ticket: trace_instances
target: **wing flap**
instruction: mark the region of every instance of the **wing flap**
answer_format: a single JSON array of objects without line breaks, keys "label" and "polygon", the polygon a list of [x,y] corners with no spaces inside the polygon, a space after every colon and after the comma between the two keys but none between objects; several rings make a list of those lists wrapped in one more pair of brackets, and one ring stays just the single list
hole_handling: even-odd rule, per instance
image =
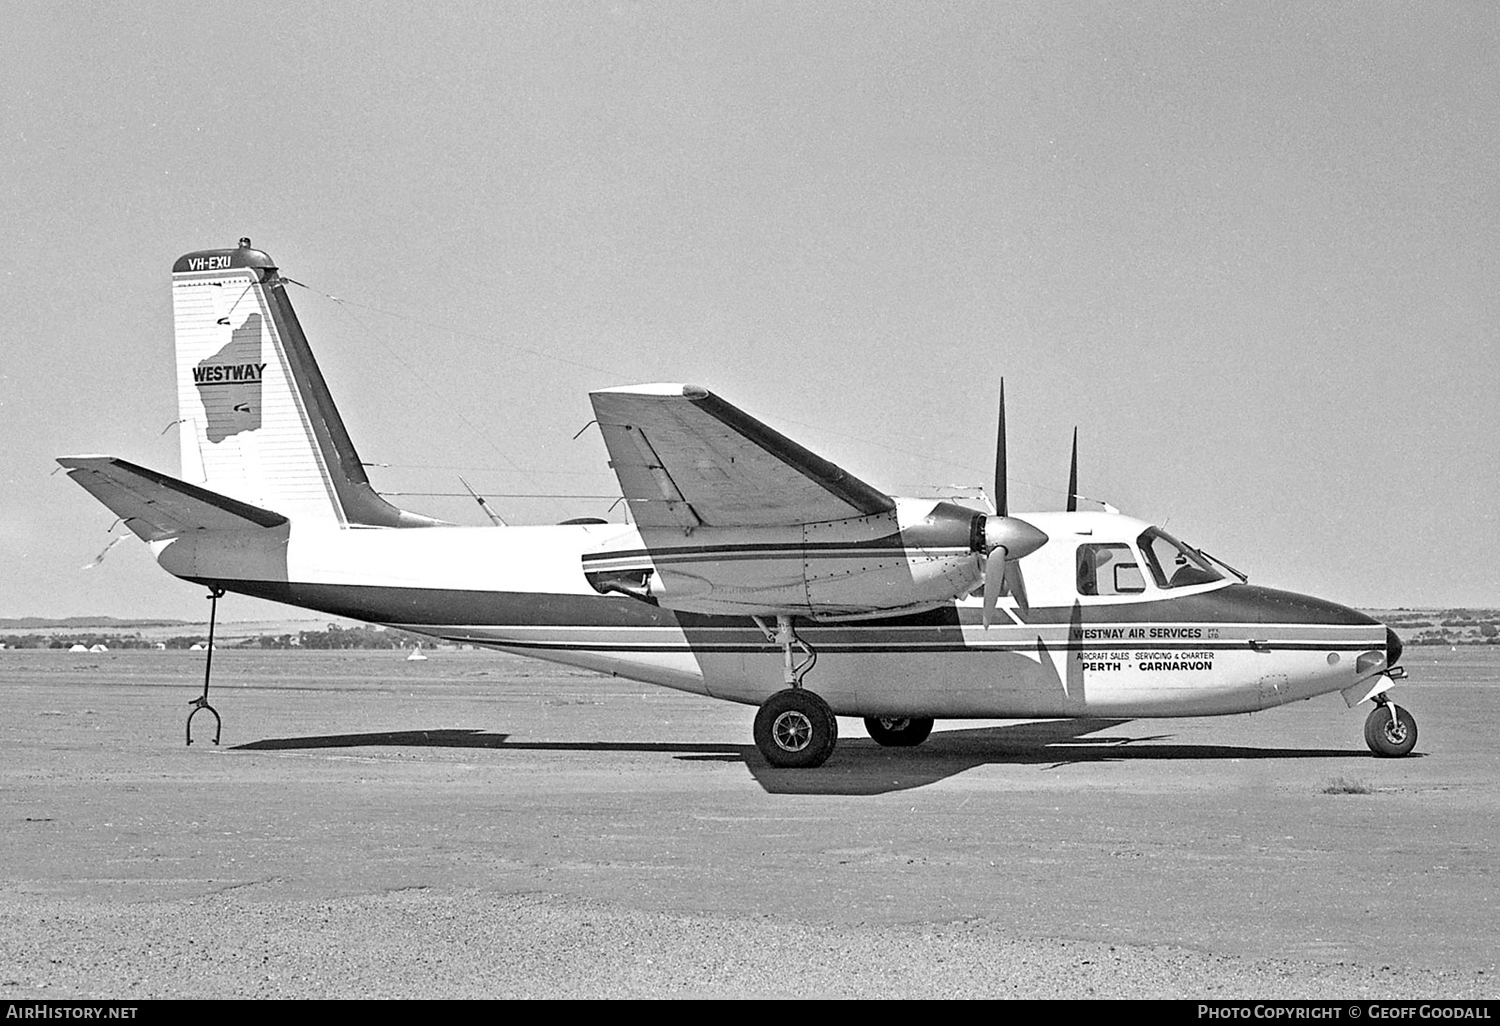
[{"label": "wing flap", "polygon": [[823,522],[891,512],[895,500],[704,389],[687,384],[633,386],[592,392],[590,397],[621,488],[637,523],[644,527],[771,526]]},{"label": "wing flap", "polygon": [[239,530],[275,527],[288,523],[286,517],[113,457],[105,456],[76,456],[57,459],[72,479],[125,521],[126,525],[144,541],[159,541],[197,530]]}]

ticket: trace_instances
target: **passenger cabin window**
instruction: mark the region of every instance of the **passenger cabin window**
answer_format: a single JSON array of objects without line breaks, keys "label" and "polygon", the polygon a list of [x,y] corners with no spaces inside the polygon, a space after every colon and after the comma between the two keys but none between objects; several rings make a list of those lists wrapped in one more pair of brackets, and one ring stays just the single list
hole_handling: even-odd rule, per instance
[{"label": "passenger cabin window", "polygon": [[1077,553],[1077,578],[1078,594],[1085,596],[1106,596],[1142,593],[1145,589],[1144,576],[1133,549],[1127,544],[1085,544],[1079,546]]},{"label": "passenger cabin window", "polygon": [[1164,589],[1216,582],[1224,579],[1224,575],[1200,553],[1157,528],[1152,527],[1143,533],[1137,540],[1156,584]]}]

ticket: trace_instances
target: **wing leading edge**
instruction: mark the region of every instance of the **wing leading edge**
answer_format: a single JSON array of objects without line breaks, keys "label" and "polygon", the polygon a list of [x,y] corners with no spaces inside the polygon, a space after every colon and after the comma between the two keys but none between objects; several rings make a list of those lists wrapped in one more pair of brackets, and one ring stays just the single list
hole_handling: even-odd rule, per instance
[{"label": "wing leading edge", "polygon": [[775,526],[825,522],[892,512],[895,500],[699,386],[679,384],[654,384],[605,389],[589,394],[615,472],[636,523],[643,527],[730,527]]}]

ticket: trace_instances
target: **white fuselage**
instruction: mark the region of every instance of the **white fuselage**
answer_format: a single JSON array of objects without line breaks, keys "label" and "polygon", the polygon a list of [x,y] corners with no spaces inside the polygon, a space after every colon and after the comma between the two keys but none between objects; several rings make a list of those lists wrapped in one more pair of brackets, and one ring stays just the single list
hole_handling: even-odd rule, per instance
[{"label": "white fuselage", "polygon": [[[993,625],[981,627],[977,597],[890,619],[798,623],[797,632],[819,655],[808,683],[839,715],[917,715],[941,718],[1204,715],[1249,712],[1350,687],[1384,670],[1385,627],[1340,606],[1227,581],[1127,596],[1081,596],[1074,589],[1074,540],[1134,537],[1146,524],[1106,514],[1027,514],[1052,540],[1022,561],[1026,602],[1004,597]],[[467,643],[487,646],[737,702],[759,704],[782,687],[782,655],[748,616],[715,616],[670,611],[624,595],[600,595],[584,576],[582,558],[603,549],[644,549],[636,529],[618,524],[521,527],[346,528],[328,522],[292,523],[276,530],[200,531],[153,545],[162,566],[173,574],[236,591]]]}]

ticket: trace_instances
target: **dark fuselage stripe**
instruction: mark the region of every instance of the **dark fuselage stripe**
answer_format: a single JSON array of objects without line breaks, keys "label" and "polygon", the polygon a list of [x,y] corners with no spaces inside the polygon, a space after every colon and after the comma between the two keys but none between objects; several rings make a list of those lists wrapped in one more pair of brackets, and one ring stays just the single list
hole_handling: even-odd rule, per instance
[{"label": "dark fuselage stripe", "polygon": [[[479,633],[441,631],[432,627],[392,624],[399,628],[434,634],[449,640],[500,647],[558,651],[672,653],[708,652],[719,653],[776,653],[778,648],[772,643],[748,644],[687,641],[680,644],[564,641],[537,641]],[[973,654],[1001,652],[1035,654],[1044,650],[1035,644],[969,645],[958,643],[912,643],[810,644],[821,654],[959,652]],[[1372,650],[1374,643],[1360,645],[1288,643],[1259,646],[1255,651],[1268,652],[1360,652]],[[1185,648],[1195,651],[1251,651],[1247,645],[1183,645],[1172,648],[1141,646],[1135,651],[1160,651],[1165,658]],[[1044,644],[1047,653],[1102,651],[1091,646]]]}]

